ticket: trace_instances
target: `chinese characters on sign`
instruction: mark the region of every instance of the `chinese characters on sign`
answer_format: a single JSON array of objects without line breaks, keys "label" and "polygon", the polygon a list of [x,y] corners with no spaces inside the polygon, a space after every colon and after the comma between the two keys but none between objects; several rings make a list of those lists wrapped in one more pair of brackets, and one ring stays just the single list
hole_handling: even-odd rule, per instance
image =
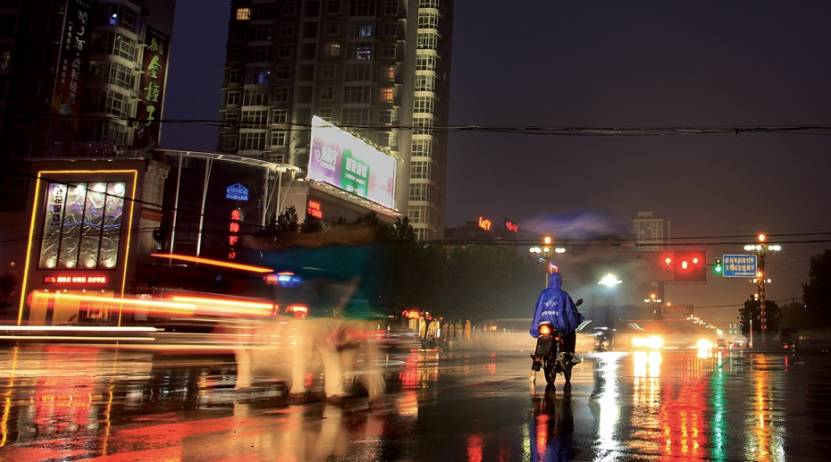
[{"label": "chinese characters on sign", "polygon": [[321,204],[319,201],[309,199],[307,206],[307,215],[314,217],[318,219],[323,219],[323,212]]},{"label": "chinese characters on sign", "polygon": [[96,285],[108,284],[109,278],[105,275],[85,275],[77,276],[62,275],[58,276],[43,276],[43,284],[89,285],[87,284]]},{"label": "chinese characters on sign", "polygon": [[157,145],[159,136],[159,121],[163,100],[166,74],[169,37],[158,30],[148,26],[145,39],[145,46],[142,68],[142,74],[139,92],[139,104],[137,114],[139,125],[134,144],[138,147]]},{"label": "chinese characters on sign", "polygon": [[509,219],[505,219],[505,227],[508,232],[514,233],[518,233],[519,231],[519,225]]},{"label": "chinese characters on sign", "polygon": [[723,277],[744,277],[751,278],[756,277],[757,269],[757,255],[727,254],[729,255],[723,255]]},{"label": "chinese characters on sign", "polygon": [[249,200],[249,190],[245,186],[240,183],[236,183],[227,187],[225,197],[230,200],[245,201]]},{"label": "chinese characters on sign", "polygon": [[492,221],[482,216],[480,216],[478,220],[478,227],[483,230],[486,231],[491,231],[492,227]]},{"label": "chinese characters on sign", "polygon": [[87,65],[88,57],[88,43],[90,39],[92,28],[91,21],[94,1],[89,0],[68,0],[64,25],[64,34],[61,39],[55,90],[53,94],[52,107],[53,111],[62,116],[74,117],[80,113],[80,101],[79,96],[82,92],[82,73]]},{"label": "chinese characters on sign", "polygon": [[239,240],[240,227],[243,215],[241,209],[236,208],[231,211],[231,219],[229,225],[228,245],[229,243],[228,260],[234,260],[237,256],[236,251]]}]

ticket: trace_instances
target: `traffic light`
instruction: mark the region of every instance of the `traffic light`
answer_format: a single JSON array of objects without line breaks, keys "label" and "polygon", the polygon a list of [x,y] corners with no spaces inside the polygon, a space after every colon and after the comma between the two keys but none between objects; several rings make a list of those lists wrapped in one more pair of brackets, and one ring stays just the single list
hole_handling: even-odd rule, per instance
[{"label": "traffic light", "polygon": [[713,270],[714,274],[718,275],[722,275],[723,270],[723,266],[722,259],[720,258],[716,258],[713,266]]},{"label": "traffic light", "polygon": [[686,251],[682,252],[665,252],[661,254],[660,263],[662,270],[673,273],[673,280],[676,282],[706,282],[706,274],[705,267],[706,255],[704,251]]}]

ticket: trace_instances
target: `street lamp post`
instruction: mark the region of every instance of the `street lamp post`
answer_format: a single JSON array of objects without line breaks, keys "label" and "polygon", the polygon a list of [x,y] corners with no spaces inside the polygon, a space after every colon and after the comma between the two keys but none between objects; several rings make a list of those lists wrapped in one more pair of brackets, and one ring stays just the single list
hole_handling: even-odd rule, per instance
[{"label": "street lamp post", "polygon": [[[756,279],[755,280],[757,287],[757,295],[760,305],[760,329],[763,335],[767,332],[767,322],[765,309],[766,295],[766,284],[771,280],[767,277],[766,270],[765,257],[770,253],[778,252],[782,249],[781,245],[768,243],[767,234],[761,233],[757,236],[757,244],[749,244],[744,247],[746,251],[752,251],[758,258]],[[750,333],[752,337],[752,317],[751,315]]]}]

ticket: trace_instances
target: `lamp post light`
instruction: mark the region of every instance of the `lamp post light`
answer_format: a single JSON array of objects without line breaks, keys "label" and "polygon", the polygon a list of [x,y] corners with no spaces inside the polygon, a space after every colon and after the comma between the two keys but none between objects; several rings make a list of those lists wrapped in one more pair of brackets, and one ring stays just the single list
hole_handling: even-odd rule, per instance
[{"label": "lamp post light", "polygon": [[616,275],[612,273],[608,273],[599,280],[597,284],[610,288],[616,287],[618,285],[622,284],[623,281],[619,279]]}]

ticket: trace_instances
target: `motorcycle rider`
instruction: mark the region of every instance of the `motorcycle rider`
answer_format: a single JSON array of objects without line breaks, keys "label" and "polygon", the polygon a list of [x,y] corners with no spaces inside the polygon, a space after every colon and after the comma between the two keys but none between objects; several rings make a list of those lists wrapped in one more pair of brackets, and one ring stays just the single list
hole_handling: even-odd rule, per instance
[{"label": "motorcycle rider", "polygon": [[562,289],[562,278],[556,266],[550,264],[548,287],[542,290],[536,303],[535,314],[530,327],[530,335],[536,339],[539,335],[539,323],[548,322],[560,333],[563,343],[561,351],[571,353],[572,364],[577,364],[582,361],[574,355],[576,344],[576,329],[584,319],[583,315],[578,311],[576,306],[569,294]]}]

